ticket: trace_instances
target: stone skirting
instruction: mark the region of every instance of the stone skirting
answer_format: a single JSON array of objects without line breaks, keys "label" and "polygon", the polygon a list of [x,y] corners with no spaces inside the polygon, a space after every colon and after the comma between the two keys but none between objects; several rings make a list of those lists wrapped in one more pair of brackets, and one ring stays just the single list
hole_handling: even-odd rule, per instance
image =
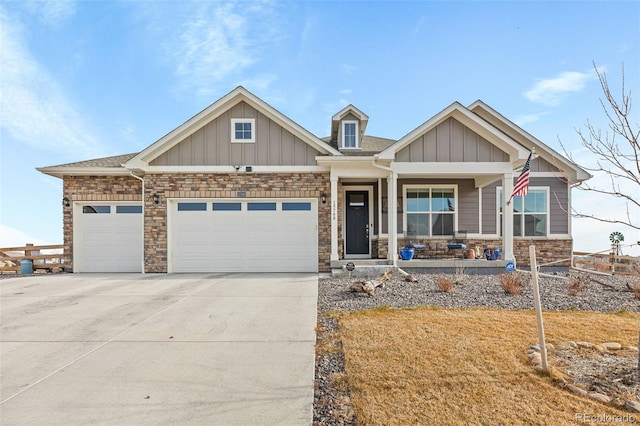
[{"label": "stone skirting", "polygon": [[[518,266],[530,266],[529,246],[532,244],[536,246],[536,260],[538,265],[544,265],[553,262],[559,262],[552,265],[566,267],[570,266],[570,260],[572,249],[572,239],[550,239],[546,240],[536,239],[514,239],[514,254]],[[415,251],[414,259],[440,259],[450,257],[461,257],[462,253],[458,250],[447,251],[447,244],[452,240],[448,239],[437,240],[421,240],[417,242],[426,246],[424,250]],[[492,239],[488,240],[472,238],[464,240],[468,248],[480,247],[482,252],[486,248],[502,248],[502,240]],[[386,259],[388,250],[387,239],[374,239],[372,243],[372,251],[378,259]],[[400,248],[410,243],[410,239],[398,238],[398,247]]]},{"label": "stone skirting", "polygon": [[[167,198],[318,198],[323,192],[330,200],[330,182],[328,173],[245,173],[223,174],[186,173],[184,174],[150,174],[145,176],[145,196],[141,196],[142,186],[140,180],[127,176],[65,176],[64,181],[64,194],[74,201],[137,201],[144,200],[145,223],[144,227],[145,239],[144,258],[145,272],[156,273],[167,272]],[[330,272],[331,228],[330,204],[318,201],[318,270],[322,272]],[[64,224],[65,261],[72,267],[73,257],[73,225],[72,208],[64,208],[63,220]],[[160,196],[160,204],[154,204],[152,198],[154,192]],[[239,197],[238,192],[242,192],[243,197]]]}]

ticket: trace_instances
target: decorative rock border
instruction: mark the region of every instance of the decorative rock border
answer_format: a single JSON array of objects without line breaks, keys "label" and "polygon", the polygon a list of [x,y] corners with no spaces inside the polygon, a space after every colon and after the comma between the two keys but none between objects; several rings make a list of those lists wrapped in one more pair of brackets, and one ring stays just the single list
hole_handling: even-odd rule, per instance
[{"label": "decorative rock border", "polygon": [[[586,348],[593,348],[601,352],[608,352],[622,350],[622,349],[629,350],[638,351],[638,347],[634,346],[623,346],[617,342],[606,342],[598,344],[583,341],[579,342],[567,341],[557,344],[558,350],[581,347]],[[561,386],[573,393],[580,396],[589,398],[595,401],[605,404],[611,403],[612,397],[601,393],[593,392],[589,392],[568,382],[564,377],[560,376],[553,379],[561,384]],[[542,368],[542,361],[540,351],[540,345],[534,344],[528,348],[527,356],[531,365],[538,369]],[[640,402],[632,400],[625,400],[624,408],[633,412],[640,412]],[[556,347],[552,343],[547,343],[546,348],[548,352],[555,351]]]}]

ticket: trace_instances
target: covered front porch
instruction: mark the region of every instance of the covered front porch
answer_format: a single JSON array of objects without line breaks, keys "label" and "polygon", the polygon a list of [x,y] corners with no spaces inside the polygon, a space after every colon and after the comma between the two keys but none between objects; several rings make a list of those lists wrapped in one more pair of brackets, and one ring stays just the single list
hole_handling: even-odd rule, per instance
[{"label": "covered front porch", "polygon": [[[507,262],[515,262],[513,243],[513,208],[503,199],[496,199],[496,187],[500,186],[505,193],[511,193],[513,186],[513,169],[511,163],[461,164],[448,164],[448,171],[433,164],[410,164],[379,161],[373,157],[357,158],[331,158],[330,180],[331,188],[329,199],[331,211],[331,270],[343,270],[348,263],[352,263],[359,269],[366,267],[414,269],[503,268]],[[491,198],[482,193],[485,187],[491,188],[493,206],[491,219],[482,219],[482,204]],[[412,260],[401,260],[399,250],[409,245],[416,247]],[[486,260],[485,250],[499,251],[500,255],[496,260]],[[421,212],[422,205],[428,202],[432,211]],[[460,248],[452,249],[451,244],[461,244]]]}]

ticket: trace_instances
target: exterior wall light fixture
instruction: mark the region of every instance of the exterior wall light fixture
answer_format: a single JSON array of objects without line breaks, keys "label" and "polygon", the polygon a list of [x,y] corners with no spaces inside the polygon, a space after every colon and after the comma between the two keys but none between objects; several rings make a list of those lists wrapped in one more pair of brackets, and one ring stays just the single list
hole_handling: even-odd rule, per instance
[{"label": "exterior wall light fixture", "polygon": [[324,192],[322,193],[321,194],[321,200],[323,204],[326,204],[327,198],[326,194]]},{"label": "exterior wall light fixture", "polygon": [[63,196],[62,203],[63,207],[68,207],[70,206],[70,202],[69,198],[65,196],[64,198]]},{"label": "exterior wall light fixture", "polygon": [[160,201],[159,196],[157,193],[154,193],[152,197],[153,199],[154,204],[159,204]]}]

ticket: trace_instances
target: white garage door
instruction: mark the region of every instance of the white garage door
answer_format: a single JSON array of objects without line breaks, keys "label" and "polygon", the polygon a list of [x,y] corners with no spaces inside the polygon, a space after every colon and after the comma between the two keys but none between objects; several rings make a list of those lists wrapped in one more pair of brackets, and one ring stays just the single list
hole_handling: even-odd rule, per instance
[{"label": "white garage door", "polygon": [[169,272],[318,272],[317,204],[315,200],[252,200],[248,201],[226,200],[191,200],[170,202],[169,242],[170,252]]},{"label": "white garage door", "polygon": [[74,272],[141,272],[142,264],[142,205],[101,203],[93,204],[79,205],[75,207],[74,216]]}]

